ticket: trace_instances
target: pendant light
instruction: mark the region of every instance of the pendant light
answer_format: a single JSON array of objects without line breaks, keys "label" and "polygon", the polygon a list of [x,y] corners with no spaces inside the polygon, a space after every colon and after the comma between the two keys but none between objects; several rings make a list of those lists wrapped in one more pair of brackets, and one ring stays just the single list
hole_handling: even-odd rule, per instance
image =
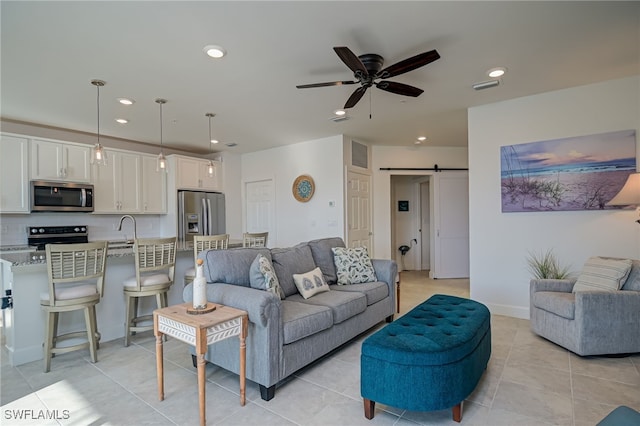
[{"label": "pendant light", "polygon": [[168,166],[167,161],[163,153],[163,138],[162,125],[163,121],[162,112],[162,105],[168,102],[164,99],[159,98],[154,101],[159,104],[160,108],[160,146],[161,150],[157,158],[157,166],[156,171],[159,172],[161,171],[168,172]]},{"label": "pendant light", "polygon": [[[205,116],[207,116],[209,120],[209,139],[210,155],[214,154],[211,146],[212,145],[211,130],[211,119],[216,115],[213,113],[206,113]],[[210,157],[207,167],[207,173],[209,177],[214,177],[215,173],[215,165],[212,159]]]},{"label": "pendant light", "polygon": [[105,81],[95,79],[91,81],[91,84],[95,86],[97,90],[97,142],[92,149],[91,158],[90,163],[98,165],[107,165],[107,155],[103,147],[100,142],[100,88],[106,84]]}]

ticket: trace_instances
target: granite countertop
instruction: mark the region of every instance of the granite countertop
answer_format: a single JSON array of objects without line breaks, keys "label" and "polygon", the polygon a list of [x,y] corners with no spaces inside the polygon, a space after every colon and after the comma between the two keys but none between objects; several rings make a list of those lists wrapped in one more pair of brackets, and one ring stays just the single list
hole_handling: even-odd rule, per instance
[{"label": "granite countertop", "polygon": [[[11,266],[26,266],[31,265],[46,264],[46,258],[45,251],[36,251],[34,246],[2,246],[0,249],[0,259],[11,264]],[[131,246],[126,248],[109,248],[107,254],[107,258],[114,257],[124,257],[133,256],[133,251]],[[193,251],[193,243],[178,242],[177,247],[177,252]],[[122,242],[115,242],[120,246]]]},{"label": "granite countertop", "polygon": [[[0,260],[10,263],[13,266],[24,266],[46,264],[46,256],[44,251],[36,251],[35,247],[26,245],[15,245],[11,246],[0,246]],[[120,248],[123,244],[122,241],[109,242],[119,248],[110,247],[107,254],[107,258],[114,257],[124,257],[133,256],[133,252],[132,247]],[[177,252],[193,251],[193,242],[181,242],[179,241],[177,245]],[[229,248],[233,248],[242,247],[242,242],[233,240],[229,244]]]}]

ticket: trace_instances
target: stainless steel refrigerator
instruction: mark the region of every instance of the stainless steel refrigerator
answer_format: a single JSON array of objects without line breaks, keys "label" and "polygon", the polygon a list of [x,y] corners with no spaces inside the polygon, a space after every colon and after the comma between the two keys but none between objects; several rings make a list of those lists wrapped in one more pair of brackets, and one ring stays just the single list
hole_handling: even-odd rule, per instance
[{"label": "stainless steel refrigerator", "polygon": [[215,192],[192,191],[178,190],[178,236],[180,241],[193,241],[194,235],[216,235],[226,233],[225,210],[225,201],[224,194]]}]

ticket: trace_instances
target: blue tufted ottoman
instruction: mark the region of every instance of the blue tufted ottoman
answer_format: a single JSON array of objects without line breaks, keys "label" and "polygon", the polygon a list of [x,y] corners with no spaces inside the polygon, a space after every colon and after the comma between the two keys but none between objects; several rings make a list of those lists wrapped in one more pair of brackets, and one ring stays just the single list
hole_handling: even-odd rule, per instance
[{"label": "blue tufted ottoman", "polygon": [[416,411],[428,411],[453,408],[453,420],[460,422],[462,415],[462,402],[475,388],[486,368],[491,351],[490,314],[486,306],[472,300],[446,295],[435,295],[403,316],[367,338],[362,344],[361,355],[361,394],[364,400],[365,418],[370,419],[374,417],[375,402],[398,408]]}]

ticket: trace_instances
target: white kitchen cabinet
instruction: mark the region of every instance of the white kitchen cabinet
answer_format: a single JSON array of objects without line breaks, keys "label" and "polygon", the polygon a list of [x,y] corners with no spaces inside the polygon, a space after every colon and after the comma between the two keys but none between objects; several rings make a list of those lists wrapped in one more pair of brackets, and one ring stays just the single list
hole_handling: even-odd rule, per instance
[{"label": "white kitchen cabinet", "polygon": [[142,209],[142,213],[151,214],[167,214],[167,173],[156,171],[157,161],[157,156],[141,155],[142,173],[141,183]]},{"label": "white kitchen cabinet", "polygon": [[93,165],[94,205],[94,213],[141,213],[141,158],[139,154],[118,151],[106,150],[108,166]]},{"label": "white kitchen cabinet", "polygon": [[214,172],[213,176],[209,176],[208,171],[209,160],[204,160],[196,158],[176,156],[177,178],[176,184],[178,189],[188,189],[222,191],[221,180],[221,165],[219,161],[214,161]]},{"label": "white kitchen cabinet", "polygon": [[36,139],[32,139],[31,144],[31,179],[36,180],[67,181],[71,182],[86,183],[90,182],[91,178],[90,171],[90,161],[91,149],[89,146],[56,141]]},{"label": "white kitchen cabinet", "polygon": [[0,135],[0,213],[29,213],[30,208],[29,201],[28,155],[29,153],[29,140],[25,138],[16,137],[5,135]]}]

